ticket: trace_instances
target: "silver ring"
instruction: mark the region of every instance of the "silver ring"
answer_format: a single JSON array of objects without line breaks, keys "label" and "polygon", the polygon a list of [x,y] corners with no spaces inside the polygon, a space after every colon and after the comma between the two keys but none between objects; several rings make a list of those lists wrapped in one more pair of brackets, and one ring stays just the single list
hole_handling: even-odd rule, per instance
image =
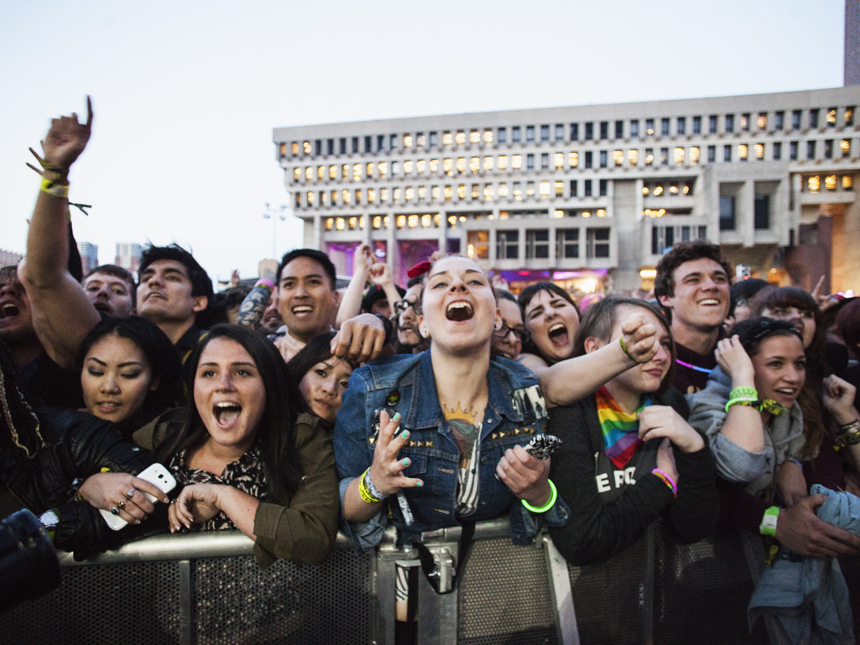
[{"label": "silver ring", "polygon": [[137,489],[133,488],[131,490],[125,493],[125,497],[129,500],[131,500],[133,497],[136,490]]},{"label": "silver ring", "polygon": [[117,516],[119,515],[119,511],[117,507],[115,506],[110,509],[111,514]]}]

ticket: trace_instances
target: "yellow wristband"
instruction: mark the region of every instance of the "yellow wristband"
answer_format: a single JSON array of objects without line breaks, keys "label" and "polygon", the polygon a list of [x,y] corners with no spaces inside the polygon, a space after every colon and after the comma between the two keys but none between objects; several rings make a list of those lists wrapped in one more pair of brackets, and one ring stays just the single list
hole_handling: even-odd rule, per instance
[{"label": "yellow wristband", "polygon": [[54,197],[59,198],[68,199],[69,184],[57,184],[52,182],[45,178],[43,178],[41,182],[40,190]]}]

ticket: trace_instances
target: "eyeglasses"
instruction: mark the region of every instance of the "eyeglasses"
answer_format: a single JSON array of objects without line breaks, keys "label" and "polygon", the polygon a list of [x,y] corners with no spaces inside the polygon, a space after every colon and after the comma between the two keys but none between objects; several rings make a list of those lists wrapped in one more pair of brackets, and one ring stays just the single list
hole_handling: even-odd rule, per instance
[{"label": "eyeglasses", "polygon": [[499,338],[506,338],[509,333],[513,332],[518,341],[523,344],[529,343],[530,337],[530,332],[522,328],[513,328],[503,323],[501,327],[497,330],[494,330],[493,335]]},{"label": "eyeglasses", "polygon": [[394,307],[395,311],[399,314],[405,313],[406,310],[411,307],[416,314],[417,314],[420,307],[419,301],[410,301],[406,299],[402,299],[394,302]]}]

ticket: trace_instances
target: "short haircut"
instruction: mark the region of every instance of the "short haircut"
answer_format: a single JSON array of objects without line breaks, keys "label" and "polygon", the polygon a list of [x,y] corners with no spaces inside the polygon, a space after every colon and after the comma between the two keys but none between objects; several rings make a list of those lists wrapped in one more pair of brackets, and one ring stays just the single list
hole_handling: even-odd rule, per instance
[{"label": "short haircut", "polygon": [[283,269],[292,261],[298,258],[305,257],[315,261],[320,264],[329,280],[332,291],[336,290],[336,271],[334,265],[328,256],[321,251],[307,248],[293,250],[284,255],[280,263],[276,277],[276,283],[279,285],[281,281]]},{"label": "short haircut", "polygon": [[142,275],[153,262],[161,260],[173,260],[179,262],[185,267],[192,285],[192,296],[196,297],[201,296],[207,297],[209,301],[207,308],[212,304],[214,294],[211,280],[207,273],[191,254],[176,243],[162,247],[151,245],[142,252],[138,274]]},{"label": "short haircut", "polygon": [[730,264],[723,259],[720,247],[707,240],[692,240],[675,244],[671,250],[663,256],[656,268],[656,275],[654,283],[654,296],[674,296],[674,270],[687,262],[698,260],[703,258],[712,260],[720,265],[724,270],[728,278],[731,276],[732,268]]},{"label": "short haircut", "polygon": [[741,280],[732,285],[730,292],[730,306],[728,314],[729,317],[733,316],[737,306],[745,304],[752,305],[751,301],[756,294],[769,286],[768,282],[762,279],[750,278],[752,279]]},{"label": "short haircut", "polygon": [[104,264],[91,269],[84,277],[84,284],[88,278],[95,274],[103,274],[112,276],[122,280],[128,284],[132,302],[132,307],[136,307],[136,283],[132,274],[124,268],[114,264]]},{"label": "short haircut", "polygon": [[592,337],[607,343],[611,338],[613,329],[618,320],[618,309],[625,307],[637,307],[648,311],[653,314],[663,326],[672,341],[670,350],[671,358],[670,368],[661,382],[658,392],[662,393],[671,385],[674,379],[676,351],[670,324],[660,308],[646,301],[633,298],[607,297],[591,304],[583,315],[575,340],[572,356],[577,357],[586,354],[585,343],[587,338]]}]

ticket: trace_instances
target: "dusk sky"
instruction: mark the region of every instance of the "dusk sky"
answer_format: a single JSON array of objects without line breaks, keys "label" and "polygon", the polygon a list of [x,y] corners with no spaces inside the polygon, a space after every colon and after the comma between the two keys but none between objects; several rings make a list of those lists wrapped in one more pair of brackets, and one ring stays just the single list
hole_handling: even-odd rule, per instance
[{"label": "dusk sky", "polygon": [[[72,170],[70,200],[93,205],[89,217],[73,214],[76,237],[98,245],[100,263],[113,262],[115,242],[179,243],[191,249],[214,279],[227,280],[234,268],[244,277],[255,276],[258,259],[272,255],[272,222],[262,217],[266,204],[290,204],[272,141],[272,129],[281,126],[439,114],[788,91],[842,86],[844,0],[725,0],[713,3],[661,0],[491,2],[294,2],[267,0],[123,3],[100,1],[3,2],[0,6],[0,115],[0,171],[4,204],[0,248],[23,253],[27,227],[40,182],[26,164],[53,117],[75,111],[84,116],[86,94],[92,95],[95,117],[90,145]],[[290,215],[276,226],[278,254],[302,244],[300,221]]]}]

